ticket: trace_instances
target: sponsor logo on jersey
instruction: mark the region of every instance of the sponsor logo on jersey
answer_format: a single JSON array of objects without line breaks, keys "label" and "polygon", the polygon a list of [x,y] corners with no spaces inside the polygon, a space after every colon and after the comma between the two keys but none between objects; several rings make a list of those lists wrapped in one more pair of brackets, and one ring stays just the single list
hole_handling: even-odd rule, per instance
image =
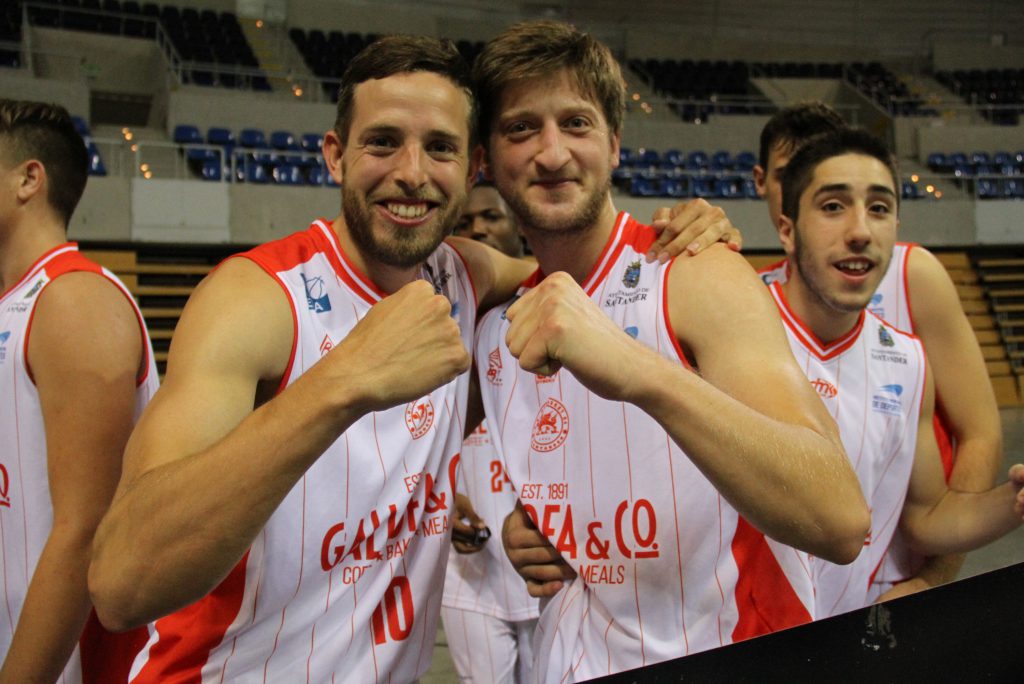
[{"label": "sponsor logo on jersey", "polygon": [[501,386],[502,382],[501,376],[502,366],[500,350],[497,346],[488,355],[488,368],[486,373],[486,377],[489,383],[495,386]]},{"label": "sponsor logo on jersey", "polygon": [[304,273],[299,273],[304,283],[308,306],[309,310],[321,313],[327,312],[331,310],[331,305],[324,281],[322,276],[316,276],[307,279]]},{"label": "sponsor logo on jersey", "polygon": [[434,288],[435,294],[442,294],[445,286],[452,276],[448,271],[441,269],[436,275],[430,263],[424,263],[423,268],[426,273],[427,279],[430,281]]},{"label": "sponsor logo on jersey", "polygon": [[557,371],[556,373],[548,376],[542,375],[534,375],[536,385],[552,383],[556,381],[557,377]]},{"label": "sponsor logo on jersey", "polygon": [[23,297],[23,299],[29,299],[36,295],[42,287],[45,281],[45,278],[40,278],[32,287]]},{"label": "sponsor logo on jersey", "polygon": [[326,333],[319,347],[320,352],[322,356],[326,355],[334,346],[333,342],[330,338]]},{"label": "sponsor logo on jersey", "polygon": [[637,260],[627,265],[622,281],[627,288],[635,288],[639,282],[641,271],[641,262]]},{"label": "sponsor logo on jersey", "polygon": [[879,341],[880,344],[885,347],[895,347],[895,342],[892,336],[884,325],[879,325],[878,331]]},{"label": "sponsor logo on jersey", "polygon": [[644,287],[632,291],[626,290],[618,290],[605,296],[604,303],[604,307],[612,307],[620,305],[627,305],[646,300],[650,291],[649,287]]},{"label": "sponsor logo on jersey", "polygon": [[540,408],[534,422],[531,441],[531,445],[534,450],[540,452],[550,452],[562,446],[567,438],[569,427],[569,417],[566,409],[557,399],[549,398]]},{"label": "sponsor logo on jersey", "polygon": [[7,468],[0,463],[0,507],[10,507],[10,500],[8,495],[9,489],[9,478]]},{"label": "sponsor logo on jersey", "polygon": [[10,331],[4,331],[0,333],[0,363],[5,361],[7,352],[6,348],[6,344],[11,335]]},{"label": "sponsor logo on jersey", "polygon": [[405,413],[405,421],[408,428],[413,439],[418,439],[427,433],[432,425],[434,420],[434,408],[430,400],[429,395],[418,400],[409,403],[406,408]]},{"label": "sponsor logo on jersey", "polygon": [[900,398],[903,392],[903,385],[895,384],[890,384],[879,387],[875,392],[872,399],[872,409],[876,412],[888,415],[900,415],[902,406]]},{"label": "sponsor logo on jersey", "polygon": [[883,294],[877,293],[872,296],[867,308],[870,312],[884,319],[885,317],[885,309],[883,305]]},{"label": "sponsor logo on jersey", "polygon": [[20,301],[16,301],[11,303],[8,307],[7,311],[14,313],[22,313],[26,312],[29,308],[29,304],[25,302]]},{"label": "sponsor logo on jersey", "polygon": [[637,326],[627,326],[624,330],[632,339],[637,339],[639,331]]},{"label": "sponsor logo on jersey", "polygon": [[810,383],[820,397],[830,399],[836,397],[838,390],[835,385],[821,378],[814,379]]}]

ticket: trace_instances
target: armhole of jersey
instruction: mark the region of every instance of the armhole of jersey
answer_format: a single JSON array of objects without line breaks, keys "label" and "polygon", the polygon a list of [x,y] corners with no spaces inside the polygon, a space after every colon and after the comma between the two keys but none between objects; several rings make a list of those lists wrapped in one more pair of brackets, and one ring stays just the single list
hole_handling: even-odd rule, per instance
[{"label": "armhole of jersey", "polygon": [[123,286],[106,272],[101,269],[100,274],[110,282],[126,299],[132,310],[138,324],[142,348],[141,361],[141,373],[137,372],[136,377],[136,388],[141,387],[146,381],[149,376],[151,347],[148,332],[145,321],[131,293]]},{"label": "armhole of jersey", "polygon": [[473,299],[474,305],[474,311],[480,307],[480,303],[475,282],[474,283],[473,275],[468,263],[465,258],[457,248],[445,242],[440,243],[451,250],[456,256],[463,266]]},{"label": "armhole of jersey", "polygon": [[288,361],[279,383],[274,392],[275,396],[283,391],[287,386],[292,373],[294,363],[297,352],[298,338],[298,319],[293,299],[287,286],[276,273],[256,255],[251,253],[242,253],[227,257],[228,259],[237,258],[247,259],[255,264],[277,283],[282,290],[288,304],[291,314],[293,328],[292,333],[292,342]]},{"label": "armhole of jersey", "polygon": [[664,270],[662,277],[662,301],[663,321],[666,333],[673,346],[682,365],[688,370],[693,371],[694,369],[686,357],[684,352],[678,340],[671,318],[669,307],[669,279],[671,271],[675,263],[675,259],[673,259]]},{"label": "armhole of jersey", "polygon": [[26,374],[30,382],[35,386],[34,377],[29,360],[29,354],[30,338],[38,301],[49,282],[41,289],[34,303],[26,326],[22,352],[23,354],[23,361]]}]

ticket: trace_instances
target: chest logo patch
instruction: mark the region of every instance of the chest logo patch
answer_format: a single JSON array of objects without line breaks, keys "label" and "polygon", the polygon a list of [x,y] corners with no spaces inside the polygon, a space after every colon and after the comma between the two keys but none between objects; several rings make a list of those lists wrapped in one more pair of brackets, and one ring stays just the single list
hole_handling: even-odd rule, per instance
[{"label": "chest logo patch", "polygon": [[564,405],[554,398],[549,398],[541,407],[534,422],[531,441],[531,447],[536,451],[544,453],[552,451],[562,446],[567,438],[569,430],[569,417]]},{"label": "chest logo patch", "polygon": [[430,400],[429,395],[408,404],[405,411],[405,421],[408,428],[413,439],[419,439],[428,432],[434,421],[434,408]]},{"label": "chest logo patch", "polygon": [[821,378],[818,378],[810,382],[810,383],[820,397],[829,399],[833,398],[837,395],[838,391],[835,385]]}]

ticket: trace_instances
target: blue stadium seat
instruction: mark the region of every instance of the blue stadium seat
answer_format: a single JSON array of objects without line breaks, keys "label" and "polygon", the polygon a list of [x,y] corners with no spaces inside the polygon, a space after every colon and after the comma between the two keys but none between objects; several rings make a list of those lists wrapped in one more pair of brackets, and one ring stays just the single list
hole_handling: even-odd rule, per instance
[{"label": "blue stadium seat", "polygon": [[680,199],[689,198],[691,195],[691,185],[689,177],[683,177],[679,178],[663,181],[662,186],[663,195],[668,197]]},{"label": "blue stadium seat", "polygon": [[272,132],[270,138],[270,146],[274,149],[284,151],[293,151],[301,149],[295,139],[293,134],[287,131],[278,130]]},{"label": "blue stadium seat", "polygon": [[176,126],[173,132],[173,141],[178,144],[203,144],[203,139],[198,128],[193,125],[186,125],[182,124]]},{"label": "blue stadium seat", "polygon": [[650,149],[642,149],[639,152],[639,158],[637,163],[641,165],[656,165],[660,163],[661,159],[660,155],[656,150]]},{"label": "blue stadium seat", "polygon": [[686,163],[687,170],[696,171],[707,169],[709,162],[708,155],[702,151],[694,151],[687,156]]},{"label": "blue stadium seat", "polygon": [[743,178],[739,176],[726,176],[717,180],[716,187],[717,195],[724,199],[733,199],[743,197]]},{"label": "blue stadium seat", "polygon": [[282,164],[275,167],[272,172],[273,179],[277,184],[294,186],[301,185],[305,185],[305,180],[298,166],[291,164]]},{"label": "blue stadium seat", "polygon": [[210,127],[207,133],[207,144],[216,145],[229,148],[234,147],[236,140],[233,132],[229,129],[222,127]]},{"label": "blue stadium seat", "polygon": [[300,142],[300,146],[305,152],[318,153],[321,151],[323,139],[322,135],[315,133],[306,133],[301,136]]},{"label": "blue stadium seat", "polygon": [[76,116],[71,116],[72,122],[76,131],[84,138],[90,135],[90,130],[88,124],[82,117]]},{"label": "blue stadium seat", "polygon": [[1007,178],[1000,181],[1001,191],[1001,197],[1008,199],[1024,199],[1024,180],[1016,178]]},{"label": "blue stadium seat", "polygon": [[742,185],[742,194],[745,199],[760,199],[759,195],[758,195],[755,182],[752,178],[744,178]]},{"label": "blue stadium seat", "polygon": [[221,164],[218,159],[208,159],[203,162],[201,169],[201,179],[208,181],[220,181],[222,176]]},{"label": "blue stadium seat", "polygon": [[927,156],[927,167],[933,171],[940,172],[946,172],[951,167],[951,163],[947,159],[946,155],[940,152],[933,152]]},{"label": "blue stadium seat", "polygon": [[693,185],[693,195],[698,198],[720,198],[719,189],[717,181],[714,177],[700,177],[695,179]]},{"label": "blue stadium seat", "polygon": [[260,164],[254,164],[250,163],[245,166],[244,173],[244,178],[246,182],[258,184],[264,184],[269,183],[271,179],[264,166]]},{"label": "blue stadium seat", "polygon": [[661,195],[661,185],[660,181],[637,177],[631,180],[630,193],[632,196],[645,197],[655,197]]},{"label": "blue stadium seat", "polygon": [[987,178],[981,178],[976,181],[976,194],[981,199],[992,199],[1000,196],[1000,189],[996,180]]},{"label": "blue stadium seat", "polygon": [[710,168],[713,170],[728,170],[732,168],[733,164],[731,154],[727,151],[723,150],[719,150],[712,155],[710,161]]},{"label": "blue stadium seat", "polygon": [[921,191],[916,184],[908,180],[903,180],[901,184],[901,199],[917,199],[921,197]]},{"label": "blue stadium seat", "polygon": [[241,131],[238,138],[238,144],[243,147],[258,149],[267,149],[268,147],[264,132],[258,129],[246,128]]},{"label": "blue stadium seat", "polygon": [[681,167],[685,165],[685,158],[681,150],[673,148],[665,151],[663,155],[663,161],[670,163],[672,166]]},{"label": "blue stadium seat", "polygon": [[88,175],[103,176],[107,176],[107,171],[104,164],[94,143],[89,142],[87,149],[89,163],[88,168]]},{"label": "blue stadium seat", "polygon": [[753,152],[747,151],[742,151],[735,156],[734,163],[735,170],[747,172],[752,170],[757,163],[757,159]]},{"label": "blue stadium seat", "polygon": [[620,163],[620,167],[625,166],[632,166],[636,164],[638,160],[634,151],[630,148],[624,147],[620,147],[619,159]]},{"label": "blue stadium seat", "polygon": [[991,158],[987,152],[979,151],[975,151],[971,153],[969,159],[971,164],[978,165],[987,164],[991,164]]}]

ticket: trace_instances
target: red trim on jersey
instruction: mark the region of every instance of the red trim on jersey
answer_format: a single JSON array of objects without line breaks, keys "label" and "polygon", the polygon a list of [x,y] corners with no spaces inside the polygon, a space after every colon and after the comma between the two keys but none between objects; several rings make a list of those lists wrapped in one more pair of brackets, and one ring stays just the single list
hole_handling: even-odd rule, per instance
[{"label": "red trim on jersey", "polygon": [[214,649],[222,643],[228,628],[238,615],[244,592],[248,551],[223,581],[210,593],[196,602],[166,617],[156,621],[155,628],[159,636],[150,649],[147,661],[131,684],[182,684],[200,681],[202,669]]},{"label": "red trim on jersey", "polygon": [[757,270],[758,275],[759,275],[773,271],[780,267],[784,267],[788,281],[789,267],[788,259],[784,258],[774,263]]},{"label": "red trim on jersey", "polygon": [[108,684],[112,682],[127,682],[135,655],[145,646],[149,637],[147,628],[143,626],[126,632],[113,634],[102,627],[93,609],[90,614],[79,641],[82,676],[82,684]]},{"label": "red trim on jersey", "polygon": [[732,549],[738,572],[735,594],[738,619],[732,635],[734,642],[810,622],[812,617],[797,595],[762,534],[740,516],[732,543]]},{"label": "red trim on jersey", "polygon": [[605,278],[626,244],[625,235],[627,227],[633,228],[636,224],[626,212],[620,212],[616,219],[612,232],[599,257],[587,277],[582,281],[581,286],[588,296],[592,296],[597,287]]},{"label": "red trim on jersey", "polygon": [[835,358],[848,349],[854,344],[862,329],[865,320],[866,312],[862,309],[856,322],[851,330],[834,342],[827,344],[819,340],[816,336],[790,307],[779,282],[774,282],[768,287],[775,299],[783,320],[807,351],[821,360],[829,360]]},{"label": "red trim on jersey", "polygon": [[662,308],[664,320],[668,335],[672,343],[678,357],[682,365],[689,370],[693,370],[692,366],[689,362],[680,344],[672,322],[669,307],[669,288],[668,283],[671,270],[675,264],[675,259],[672,259],[663,273],[661,291],[662,289]]},{"label": "red trim on jersey", "polygon": [[332,224],[324,219],[319,219],[313,222],[313,227],[317,227],[332,249],[324,251],[328,258],[343,281],[358,295],[372,305],[387,296],[375,283],[356,266],[351,261],[343,249]]},{"label": "red trim on jersey", "polygon": [[35,275],[39,268],[51,257],[63,250],[73,249],[77,251],[77,243],[71,242],[67,242],[48,250],[35,260],[22,276],[12,285],[0,294],[0,304],[14,291]]}]

